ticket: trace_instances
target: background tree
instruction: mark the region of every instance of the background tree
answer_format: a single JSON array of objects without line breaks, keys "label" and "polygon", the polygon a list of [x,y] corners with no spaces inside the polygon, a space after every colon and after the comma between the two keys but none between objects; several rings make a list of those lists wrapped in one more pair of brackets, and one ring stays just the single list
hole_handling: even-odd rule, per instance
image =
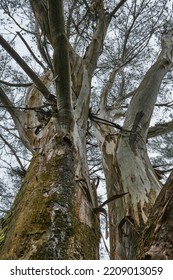
[{"label": "background tree", "polygon": [[[60,0],[12,2],[5,0],[0,4],[2,11],[8,16],[9,24],[14,21],[20,30],[6,39],[0,36],[0,42],[3,49],[0,97],[2,112],[1,139],[4,147],[18,166],[13,167],[13,160],[9,163],[14,173],[25,179],[9,212],[2,222],[0,259],[99,259],[100,223],[100,212],[109,218],[110,246],[110,259],[122,258],[131,259],[150,257],[152,245],[156,247],[156,238],[147,240],[145,235],[150,221],[149,212],[154,219],[157,213],[154,203],[158,204],[160,189],[165,193],[161,183],[149,159],[147,141],[156,137],[164,137],[167,144],[170,139],[170,133],[173,129],[171,113],[172,107],[171,95],[167,94],[171,87],[170,79],[172,63],[173,33],[171,24],[167,20],[169,13],[169,1],[111,1],[64,1]],[[100,170],[104,171],[106,186],[107,198],[105,202],[98,201],[97,188],[100,182]],[[14,49],[17,38],[21,39],[30,55],[22,58]],[[165,156],[165,162],[160,163],[152,158],[154,166],[171,171],[172,161]],[[164,107],[168,111],[164,120],[161,116],[157,126],[153,120],[150,128],[152,114],[157,115],[164,114]],[[170,249],[169,253],[165,251],[160,257],[173,258]],[[21,69],[16,76],[16,64],[11,64],[11,58],[19,65]],[[24,148],[19,148],[15,139],[22,141]],[[160,212],[170,203],[160,204]],[[28,170],[26,165],[31,155],[32,158]],[[161,51],[158,56],[158,46],[161,42]],[[108,216],[104,207],[108,203]],[[28,149],[28,156],[22,156]],[[14,15],[17,8],[18,16]],[[161,224],[159,233],[163,230]],[[35,67],[38,71],[32,71]]]}]

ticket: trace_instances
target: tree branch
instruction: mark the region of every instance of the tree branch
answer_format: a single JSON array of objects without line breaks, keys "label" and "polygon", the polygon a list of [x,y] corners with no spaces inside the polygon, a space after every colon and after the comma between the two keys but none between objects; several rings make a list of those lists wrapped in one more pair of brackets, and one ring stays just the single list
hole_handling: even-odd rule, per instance
[{"label": "tree branch", "polygon": [[41,30],[37,21],[36,20],[35,27],[36,37],[38,49],[40,53],[40,54],[45,62],[51,70],[53,74],[53,67],[50,56],[49,54],[47,45],[48,43],[46,36],[46,34],[42,34],[42,30]]},{"label": "tree branch", "polygon": [[104,110],[106,107],[107,103],[107,99],[108,95],[110,92],[112,88],[115,78],[116,74],[120,71],[121,67],[122,66],[115,66],[110,73],[109,76],[108,80],[103,88],[101,92],[100,102],[100,106],[99,107]]},{"label": "tree branch", "polygon": [[135,141],[137,143],[135,140],[134,133],[139,133],[143,139],[143,143],[145,143],[147,137],[149,125],[151,117],[157,98],[159,90],[162,80],[166,73],[170,70],[173,65],[172,61],[173,57],[172,55],[173,45],[172,37],[173,31],[169,31],[167,35],[162,36],[162,50],[158,58],[148,71],[144,77],[136,92],[131,100],[130,104],[126,113],[126,116],[123,128],[133,131],[133,135],[130,136],[132,141],[130,142],[134,146]]},{"label": "tree branch", "polygon": [[13,104],[5,93],[3,89],[0,86],[0,100],[3,105],[3,107],[5,107],[13,119],[14,121],[17,117],[18,119],[17,113],[15,109],[14,104]]},{"label": "tree branch", "polygon": [[56,87],[57,103],[58,109],[60,115],[64,115],[67,117],[72,118],[72,105],[71,90],[70,73],[69,58],[68,41],[67,37],[65,33],[64,12],[63,5],[63,0],[55,1],[57,0],[48,0],[48,11],[49,23],[50,29],[51,41],[54,51],[53,59],[55,80]]},{"label": "tree branch", "polygon": [[8,111],[11,116],[13,120],[15,125],[16,125],[18,131],[22,142],[26,148],[30,150],[32,153],[32,148],[29,142],[27,135],[25,131],[25,129],[22,124],[22,122],[24,118],[24,112],[20,112],[15,108],[13,104],[9,99],[7,95],[5,93],[1,87],[0,88],[0,100],[4,106],[5,106],[7,111]]},{"label": "tree branch", "polygon": [[3,84],[8,85],[6,86],[17,87],[29,87],[33,85],[33,83],[11,83],[6,81],[0,80],[0,83]]},{"label": "tree branch", "polygon": [[19,55],[8,43],[0,34],[0,44],[10,55],[20,66],[31,79],[35,84],[36,86],[43,95],[48,101],[55,101],[55,97],[51,94],[47,88],[38,77],[35,73],[28,65]]},{"label": "tree branch", "polygon": [[103,44],[107,31],[111,18],[108,16],[104,14],[102,14],[97,21],[96,30],[91,41],[89,45],[86,49],[86,51],[84,56],[84,60],[87,66],[88,72],[90,76],[92,76],[97,64],[97,62],[103,47]]},{"label": "tree branch", "polygon": [[148,139],[151,138],[158,136],[160,136],[173,131],[173,121],[171,121],[166,123],[160,124],[155,125],[157,126],[151,127],[149,128],[148,137],[147,137]]},{"label": "tree branch", "polygon": [[173,110],[173,101],[170,101],[166,103],[158,103],[154,105],[158,107],[163,107],[172,108]]},{"label": "tree branch", "polygon": [[20,33],[21,32],[16,32],[17,34],[23,42],[24,43],[26,47],[29,51],[35,60],[44,70],[45,72],[46,68],[42,63],[36,56],[26,41]]},{"label": "tree branch", "polygon": [[115,14],[123,5],[127,0],[121,0],[117,6],[112,10],[113,11],[109,13],[109,14],[112,18]]},{"label": "tree branch", "polygon": [[17,161],[21,168],[22,169],[24,170],[24,167],[22,163],[15,150],[9,142],[1,135],[0,136],[0,137],[3,141],[5,144],[5,145],[9,146],[8,147],[11,151],[15,157]]},{"label": "tree branch", "polygon": [[[14,22],[20,29],[21,30],[25,31],[27,33],[36,35],[35,34],[35,33],[26,29],[21,26],[22,25],[18,23],[11,12],[10,13],[9,6],[10,6],[8,2],[6,1],[1,1],[1,5],[1,6],[4,11]],[[2,2],[6,2],[7,3],[3,3],[2,5]]]},{"label": "tree branch", "polygon": [[119,4],[115,7],[111,13],[107,14],[104,12],[103,5],[100,7],[102,7],[99,12],[99,15],[97,21],[96,30],[90,43],[86,50],[86,52],[84,56],[84,59],[87,65],[87,68],[90,76],[92,76],[97,64],[97,62],[103,47],[103,43],[109,26],[111,19],[114,15],[119,9],[127,0],[121,0]]},{"label": "tree branch", "polygon": [[30,0],[30,2],[32,9],[39,24],[43,33],[48,39],[51,43],[50,32],[50,30],[49,23],[47,19],[48,19],[48,12],[47,1],[40,0],[34,1],[36,0]]}]

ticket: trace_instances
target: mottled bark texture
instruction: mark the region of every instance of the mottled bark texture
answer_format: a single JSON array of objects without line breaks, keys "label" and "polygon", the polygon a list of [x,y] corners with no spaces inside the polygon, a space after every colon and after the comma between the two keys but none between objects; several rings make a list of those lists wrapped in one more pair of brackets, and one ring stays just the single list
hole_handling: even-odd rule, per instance
[{"label": "mottled bark texture", "polygon": [[173,230],[173,225],[172,221],[173,217],[173,173],[172,171],[166,183],[162,189],[155,203],[150,215],[140,242],[141,246],[139,246],[138,250],[139,254],[138,257],[143,259],[150,260],[157,260],[155,259],[161,260],[168,259],[173,260],[173,242],[172,238]]},{"label": "mottled bark texture", "polygon": [[0,259],[77,259],[98,259],[99,231],[99,222],[98,218],[93,212],[93,207],[89,193],[87,183],[85,179],[86,171],[80,160],[81,156],[76,142],[74,145],[73,133],[64,133],[58,126],[57,119],[52,118],[38,137],[38,145],[34,154],[26,176],[22,186],[17,196],[8,216],[4,219],[1,232],[1,240]]},{"label": "mottled bark texture", "polygon": [[[116,194],[129,192],[128,194],[115,202],[109,203],[110,242],[111,259],[133,259],[137,258],[137,251],[141,234],[146,224],[150,212],[157,196],[161,189],[161,185],[149,160],[147,153],[146,144],[150,120],[154,107],[162,80],[165,74],[169,71],[172,66],[173,38],[173,32],[171,31],[162,36],[162,50],[157,60],[147,72],[135,93],[131,101],[127,110],[123,127],[119,132],[105,125],[95,125],[97,138],[100,144],[103,160],[103,165],[106,178],[107,192],[109,198]],[[100,106],[99,117],[104,119],[106,115],[106,109],[101,101]]]},{"label": "mottled bark texture", "polygon": [[[5,218],[2,227],[1,232],[0,259],[99,259],[99,241],[100,237],[99,226],[99,217],[93,211],[97,199],[95,191],[91,189],[88,173],[87,160],[86,162],[85,123],[86,118],[83,111],[78,108],[74,113],[74,125],[67,122],[68,117],[63,124],[58,114],[51,110],[47,111],[39,107],[43,105],[44,99],[42,95],[34,85],[29,90],[26,100],[26,104],[28,108],[38,108],[34,110],[27,110],[22,116],[20,125],[22,126],[29,143],[32,148],[33,156],[26,176],[22,186],[9,213]],[[89,94],[90,90],[89,81],[87,71],[84,72],[81,93],[85,95],[84,99],[81,98],[81,106]],[[52,75],[49,71],[41,79],[48,88],[52,85]]]},{"label": "mottled bark texture", "polygon": [[[24,112],[12,109],[13,105],[1,89],[0,94],[0,100],[7,108],[19,132],[23,144],[34,154],[23,184],[8,215],[4,219],[0,233],[0,259],[99,259],[98,252],[100,235],[99,218],[93,209],[97,207],[97,197],[96,190],[91,187],[88,172],[86,146],[86,138],[88,118],[94,119],[89,110],[91,83],[98,61],[103,49],[103,45],[111,19],[127,0],[121,0],[110,12],[106,11],[103,0],[94,2],[95,11],[97,15],[92,37],[87,46],[82,58],[72,48],[67,38],[64,23],[63,0],[29,0],[39,26],[38,29],[45,42],[52,45],[53,57],[48,64],[51,70],[44,74],[39,78],[0,36],[0,43],[17,62],[32,80],[34,84],[29,90],[26,100],[26,108]],[[173,32],[169,31],[162,36],[162,50],[157,60],[148,71],[134,94],[126,114],[123,126],[116,126],[113,122],[108,124],[98,123],[98,118],[112,120],[111,112],[107,110],[108,98],[117,73],[123,69],[123,62],[114,65],[107,85],[103,88],[100,100],[100,105],[94,122],[96,135],[101,150],[106,181],[108,201],[110,240],[110,251],[111,259],[135,259],[140,256],[151,256],[151,246],[157,247],[158,240],[165,242],[164,226],[161,233],[155,229],[156,235],[148,246],[145,241],[145,234],[142,241],[141,236],[145,229],[150,211],[161,188],[161,185],[149,160],[146,147],[147,136],[152,137],[153,130],[149,130],[150,120],[163,77],[172,68],[173,38]],[[171,218],[171,208],[164,205],[167,215]],[[115,201],[110,198],[127,193]],[[167,127],[167,131],[171,130],[172,122]],[[167,249],[166,258],[171,251]],[[140,241],[142,250],[139,253]]]},{"label": "mottled bark texture", "polygon": [[[63,10],[63,1],[48,1],[48,5],[41,1],[31,1],[32,6],[43,33],[49,40],[54,50],[53,63],[53,74],[49,71],[38,79],[40,85],[44,85],[43,92],[36,82],[29,90],[26,100],[26,111],[18,115],[19,121],[18,129],[22,127],[24,143],[34,153],[29,168],[22,186],[9,213],[5,218],[1,230],[0,259],[99,259],[99,244],[100,236],[99,217],[93,210],[97,204],[96,191],[91,188],[88,172],[86,156],[86,134],[91,82],[88,71],[81,62],[81,73],[76,102],[76,110],[72,109],[71,75],[73,84],[76,84],[70,72],[69,47],[65,32]],[[49,101],[50,87],[54,98]],[[72,50],[71,59],[77,59],[75,54]],[[11,115],[14,121],[15,116],[12,110]],[[76,70],[72,66],[72,75]],[[48,92],[47,97],[44,92]]]}]

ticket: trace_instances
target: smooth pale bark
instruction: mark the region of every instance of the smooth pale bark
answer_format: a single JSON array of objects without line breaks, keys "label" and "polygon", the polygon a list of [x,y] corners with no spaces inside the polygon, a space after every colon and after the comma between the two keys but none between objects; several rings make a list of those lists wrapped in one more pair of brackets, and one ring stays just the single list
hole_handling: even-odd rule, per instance
[{"label": "smooth pale bark", "polygon": [[[132,99],[126,114],[124,124],[119,133],[113,129],[104,125],[95,125],[96,131],[96,136],[100,144],[103,160],[103,166],[106,178],[107,192],[108,198],[116,194],[129,192],[128,194],[116,201],[109,203],[110,242],[111,259],[135,259],[137,256],[138,243],[140,239],[141,233],[147,221],[149,214],[157,196],[161,189],[161,185],[157,178],[154,170],[152,167],[147,154],[146,143],[148,130],[151,117],[157,97],[162,80],[165,74],[169,71],[172,66],[172,56],[173,42],[172,40],[173,34],[169,32],[162,37],[162,50],[156,62],[148,71]],[[99,113],[99,118],[105,118],[106,114],[104,110],[102,102]]]}]

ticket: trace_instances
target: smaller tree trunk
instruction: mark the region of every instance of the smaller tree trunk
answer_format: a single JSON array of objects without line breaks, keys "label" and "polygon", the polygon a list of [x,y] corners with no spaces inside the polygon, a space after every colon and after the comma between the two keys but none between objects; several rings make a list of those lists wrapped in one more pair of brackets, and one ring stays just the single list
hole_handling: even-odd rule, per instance
[{"label": "smaller tree trunk", "polygon": [[[108,128],[104,125],[96,125],[96,135],[101,149],[103,160],[103,164],[106,180],[108,198],[120,193],[128,193],[127,195],[114,202],[109,203],[110,236],[111,258],[115,259],[119,258],[124,259],[136,259],[137,255],[138,243],[140,239],[141,233],[147,221],[150,212],[154,204],[156,198],[162,187],[148,158],[146,145],[147,137],[150,121],[161,83],[164,76],[172,68],[173,30],[162,36],[162,50],[158,58],[145,75],[141,83],[133,96],[126,113],[124,124],[119,133],[112,128]],[[99,110],[99,117],[103,119],[102,112],[105,110]]]}]

